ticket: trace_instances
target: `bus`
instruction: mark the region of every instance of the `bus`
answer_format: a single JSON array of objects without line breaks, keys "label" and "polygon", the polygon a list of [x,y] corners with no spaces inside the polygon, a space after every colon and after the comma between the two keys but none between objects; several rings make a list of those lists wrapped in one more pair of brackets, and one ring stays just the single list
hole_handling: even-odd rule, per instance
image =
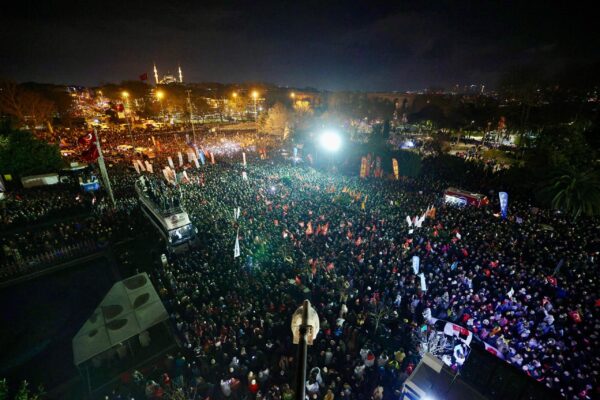
[{"label": "bus", "polygon": [[449,204],[456,205],[462,207],[469,205],[478,207],[483,206],[489,204],[489,201],[487,197],[481,194],[468,192],[464,190],[459,189],[450,187],[444,191],[444,201]]},{"label": "bus", "polygon": [[137,193],[142,211],[156,228],[165,240],[167,244],[168,249],[175,252],[188,249],[190,244],[194,246],[198,232],[191,222],[187,213],[181,206],[177,206],[169,208],[162,208],[153,201],[149,195],[150,188],[146,185],[143,176],[135,184],[135,189]]}]

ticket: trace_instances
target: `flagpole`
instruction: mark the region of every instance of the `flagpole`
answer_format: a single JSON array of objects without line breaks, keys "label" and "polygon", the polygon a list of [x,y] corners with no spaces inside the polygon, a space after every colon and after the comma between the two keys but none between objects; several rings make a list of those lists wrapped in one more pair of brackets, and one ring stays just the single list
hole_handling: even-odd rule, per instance
[{"label": "flagpole", "polygon": [[106,188],[109,194],[113,207],[116,207],[115,199],[113,194],[109,177],[106,168],[101,148],[98,133],[96,128],[94,128],[94,132],[96,139],[96,146],[99,154],[98,161],[99,166],[102,177]]}]

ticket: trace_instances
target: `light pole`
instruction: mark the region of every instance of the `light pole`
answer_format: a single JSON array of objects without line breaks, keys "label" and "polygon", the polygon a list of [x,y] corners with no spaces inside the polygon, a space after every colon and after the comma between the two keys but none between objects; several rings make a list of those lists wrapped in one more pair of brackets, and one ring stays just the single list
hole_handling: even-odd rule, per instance
[{"label": "light pole", "polygon": [[193,134],[193,138],[195,144],[196,142],[195,129],[193,118],[193,112],[190,94],[191,92],[191,90],[187,90],[187,93],[188,97],[187,97],[190,115],[190,120]]},{"label": "light pole", "polygon": [[134,146],[134,142],[131,127],[131,116],[128,98],[129,98],[129,93],[126,91],[122,91],[122,96],[125,100],[125,113],[127,117],[127,110],[129,107],[129,118],[127,118],[129,135],[130,135],[131,145]]},{"label": "light pole", "polygon": [[255,123],[257,120],[257,103],[258,93],[255,89],[252,93],[252,96],[254,101],[254,105]]},{"label": "light pole", "polygon": [[297,365],[296,372],[295,395],[295,400],[305,400],[305,396],[307,357],[307,345],[312,345],[313,341],[316,337],[319,331],[320,327],[319,317],[314,309],[311,305],[309,300],[304,300],[303,304],[295,311],[292,317],[291,328],[293,335],[293,343],[298,345]]},{"label": "light pole", "polygon": [[233,101],[233,106],[231,109],[232,115],[237,113],[237,99],[238,95],[237,92],[233,92],[232,95]]},{"label": "light pole", "polygon": [[164,97],[164,92],[160,90],[156,91],[156,96],[160,104],[161,110],[161,115],[164,123],[164,111],[163,107],[162,100]]}]

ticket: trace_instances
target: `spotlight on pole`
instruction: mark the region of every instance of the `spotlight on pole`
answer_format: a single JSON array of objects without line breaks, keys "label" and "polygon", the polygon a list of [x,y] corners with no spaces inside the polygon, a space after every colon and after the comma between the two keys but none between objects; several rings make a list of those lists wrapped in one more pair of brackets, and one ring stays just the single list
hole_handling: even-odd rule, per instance
[{"label": "spotlight on pole", "polygon": [[326,131],[321,134],[319,139],[320,145],[327,150],[333,152],[337,151],[341,146],[341,137],[336,132],[332,131]]}]

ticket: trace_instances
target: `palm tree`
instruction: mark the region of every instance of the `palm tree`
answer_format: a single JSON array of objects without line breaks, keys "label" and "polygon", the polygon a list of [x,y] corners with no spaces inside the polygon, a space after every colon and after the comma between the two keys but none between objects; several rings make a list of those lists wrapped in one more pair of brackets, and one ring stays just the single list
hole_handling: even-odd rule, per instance
[{"label": "palm tree", "polygon": [[542,191],[542,195],[548,199],[552,207],[562,211],[576,218],[583,215],[588,216],[600,215],[600,180],[597,173],[593,169],[585,170],[570,168],[556,172],[547,183]]}]

